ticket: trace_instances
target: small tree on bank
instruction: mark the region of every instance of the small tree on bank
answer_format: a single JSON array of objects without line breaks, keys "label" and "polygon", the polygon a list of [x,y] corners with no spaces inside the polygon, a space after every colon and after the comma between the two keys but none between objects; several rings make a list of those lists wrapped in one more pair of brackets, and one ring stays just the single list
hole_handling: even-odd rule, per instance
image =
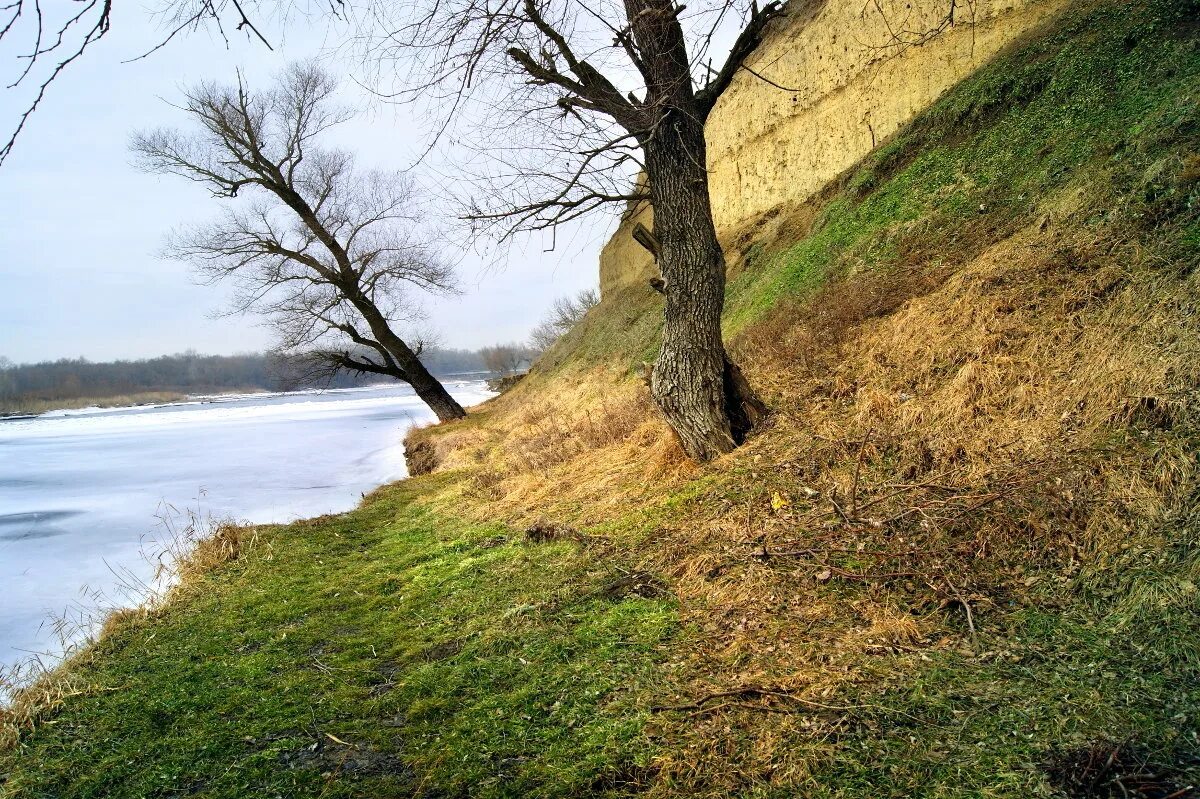
[{"label": "small tree on bank", "polygon": [[589,310],[598,304],[600,300],[599,292],[593,288],[580,290],[577,294],[557,298],[546,315],[533,329],[530,334],[530,347],[539,354],[547,350],[579,323]]},{"label": "small tree on bank", "polygon": [[529,366],[537,354],[528,347],[517,342],[507,344],[499,344],[482,348],[480,352],[484,365],[489,371],[503,375],[513,374]]},{"label": "small tree on bank", "polygon": [[178,175],[208,187],[216,197],[243,200],[218,222],[182,233],[167,247],[170,255],[193,263],[207,282],[234,280],[238,289],[233,310],[263,312],[280,335],[280,350],[330,368],[382,375],[406,382],[442,421],[462,418],[466,412],[419,360],[422,344],[400,337],[392,322],[415,316],[408,291],[452,292],[454,271],[419,238],[420,218],[410,183],[400,174],[356,171],[350,154],[319,147],[320,135],[350,115],[333,103],[334,80],[312,63],[287,68],[270,91],[250,92],[240,78],[234,87],[205,83],[186,92],[183,107],[199,129],[193,134],[165,130],[136,134],[131,145],[142,167],[150,172]]}]

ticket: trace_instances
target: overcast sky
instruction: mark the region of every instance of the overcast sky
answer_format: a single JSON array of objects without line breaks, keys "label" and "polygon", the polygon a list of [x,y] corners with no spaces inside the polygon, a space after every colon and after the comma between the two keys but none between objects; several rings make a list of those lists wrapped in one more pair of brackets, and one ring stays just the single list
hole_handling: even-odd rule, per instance
[{"label": "overcast sky", "polygon": [[[330,69],[343,75],[350,67],[328,55],[341,33],[324,29],[325,22],[267,27],[275,51],[232,34],[228,47],[217,37],[203,32],[175,42],[146,59],[122,64],[147,49],[161,34],[155,22],[133,4],[116,3],[111,34],[90,50],[55,83],[0,172],[0,355],[21,362],[81,356],[94,360],[149,357],[191,349],[212,354],[264,349],[271,339],[253,318],[212,318],[224,303],[222,290],[194,284],[188,266],[156,257],[164,237],[175,225],[215,217],[220,202],[200,187],[171,176],[150,176],[133,169],[126,144],[133,130],[184,123],[181,113],[166,103],[178,99],[181,87],[206,78],[228,80],[240,66],[251,83],[264,86],[287,61],[324,54]],[[554,298],[596,284],[598,250],[616,221],[603,217],[558,239],[556,252],[544,253],[545,241],[527,240],[495,265],[495,256],[466,255],[461,268],[463,297],[427,300],[431,324],[446,346],[471,347],[523,338]],[[351,81],[343,80],[346,99],[365,109],[361,116],[340,129],[336,143],[355,152],[362,167],[406,168],[420,149],[420,136],[407,110],[373,104]],[[27,96],[0,90],[0,118],[5,139]],[[4,79],[11,82],[12,52],[4,52]]]}]

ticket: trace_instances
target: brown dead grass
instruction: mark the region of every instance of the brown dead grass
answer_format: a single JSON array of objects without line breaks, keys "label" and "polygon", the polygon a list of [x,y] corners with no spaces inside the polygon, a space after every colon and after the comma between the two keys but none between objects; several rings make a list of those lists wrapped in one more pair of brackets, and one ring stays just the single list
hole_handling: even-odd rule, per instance
[{"label": "brown dead grass", "polygon": [[695,474],[695,467],[686,460],[673,434],[653,409],[642,383],[610,369],[595,369],[559,375],[552,381],[529,379],[510,392],[489,402],[480,412],[487,414],[486,424],[427,428],[410,434],[409,442],[435,451],[440,470],[468,470],[469,500],[462,509],[483,518],[501,518],[520,526],[545,517],[568,516],[574,524],[597,523],[629,507],[643,497]]},{"label": "brown dead grass", "polygon": [[[1134,518],[1155,518],[1171,507],[1196,467],[1186,439],[1171,432],[1194,417],[1194,387],[1200,383],[1200,331],[1188,324],[1197,281],[1153,262],[1132,239],[1088,232],[1065,206],[1037,223],[969,254],[956,266],[923,267],[915,257],[892,273],[851,275],[804,302],[781,306],[733,343],[739,362],[774,410],[770,427],[712,467],[689,466],[650,406],[640,380],[621,372],[596,370],[535,379],[489,406],[487,423],[468,429],[424,432],[438,445],[444,468],[467,469],[469,489],[455,499],[472,514],[520,521],[543,517],[585,528],[638,516],[640,531],[609,553],[630,566],[666,576],[697,639],[677,665],[669,705],[745,688],[686,711],[663,712],[658,731],[678,742],[652,767],[658,784],[705,795],[726,795],[761,783],[799,784],[855,712],[844,700],[868,682],[876,690],[900,678],[931,647],[978,655],[977,631],[990,629],[999,610],[1027,604],[1036,585],[1070,580],[1082,561],[1116,545]],[[663,497],[699,484],[709,486],[668,509],[653,510]]]},{"label": "brown dead grass", "polygon": [[237,560],[253,552],[259,543],[258,528],[223,521],[210,534],[200,538],[192,548],[176,560],[173,572],[178,575],[180,584],[190,585],[202,576],[224,564]]},{"label": "brown dead grass", "polygon": [[135,612],[154,614],[180,597],[202,589],[203,577],[224,565],[253,555],[261,559],[270,560],[273,556],[272,545],[261,540],[258,527],[239,523],[228,519],[213,519],[188,511],[180,515],[159,517],[166,535],[159,543],[159,551],[154,560],[156,568],[154,579],[155,590]]},{"label": "brown dead grass", "polygon": [[70,669],[40,669],[38,664],[29,663],[0,671],[0,698],[8,696],[8,701],[0,705],[0,752],[17,745],[23,731],[33,728],[41,717],[56,710],[71,698],[83,692],[85,686]]},{"label": "brown dead grass", "polygon": [[[690,618],[709,640],[690,670],[700,678],[679,688],[683,695],[701,695],[712,686],[771,686],[802,700],[851,693],[869,671],[877,687],[926,647],[977,652],[976,627],[990,625],[997,608],[1026,604],[1031,584],[1071,578],[1083,560],[1118,546],[1132,519],[1162,517],[1194,476],[1195,462],[1186,439],[1170,432],[1195,414],[1195,386],[1200,384],[1200,331],[1185,323],[1195,302],[1196,280],[1153,267],[1133,242],[1039,227],[1017,232],[951,275],[859,277],[831,286],[808,305],[783,308],[740,340],[739,354],[752,383],[765,389],[776,411],[774,426],[733,457],[751,466],[741,478],[744,500],[702,510],[656,539],[655,566],[671,576]],[[813,739],[835,734],[846,714],[824,720],[777,719],[778,701],[768,697],[722,712],[690,717],[673,732],[705,748],[709,763],[660,761],[662,779],[706,793],[733,792],[764,779],[799,779],[822,748]],[[754,730],[754,751],[746,752],[746,730]]]},{"label": "brown dead grass", "polygon": [[142,392],[136,393],[97,397],[85,397],[50,399],[34,398],[10,399],[0,400],[0,414],[39,414],[54,410],[68,409],[103,408],[122,407],[187,401],[188,395],[177,392]]}]

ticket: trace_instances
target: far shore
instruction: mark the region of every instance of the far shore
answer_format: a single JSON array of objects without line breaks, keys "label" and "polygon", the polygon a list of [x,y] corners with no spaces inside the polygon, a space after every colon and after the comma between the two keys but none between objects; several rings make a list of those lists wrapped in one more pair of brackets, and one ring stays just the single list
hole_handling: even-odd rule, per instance
[{"label": "far shore", "polygon": [[[189,393],[165,391],[139,392],[99,397],[93,396],[57,399],[0,399],[0,420],[16,417],[29,417],[60,410],[74,410],[90,408],[109,408],[132,407],[180,402],[208,400],[214,397],[279,393],[259,386],[215,389]],[[490,372],[460,372],[439,375],[442,380],[459,379],[486,379],[492,391],[503,391],[523,377],[524,373],[502,375],[498,378],[487,376],[495,374]]]},{"label": "far shore", "polygon": [[[57,410],[71,410],[96,407],[97,408],[128,407],[186,401],[193,396],[180,392],[141,392],[137,393],[100,397],[83,397],[45,400],[39,399],[0,401],[0,417],[35,415]],[[259,393],[264,391],[261,387],[232,391],[226,393]]]}]

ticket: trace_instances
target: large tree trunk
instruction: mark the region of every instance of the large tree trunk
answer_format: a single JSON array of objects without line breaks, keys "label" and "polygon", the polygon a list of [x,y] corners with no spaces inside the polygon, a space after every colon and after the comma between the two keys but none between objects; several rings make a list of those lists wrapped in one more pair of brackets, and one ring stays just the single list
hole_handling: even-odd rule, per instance
[{"label": "large tree trunk", "polygon": [[417,355],[401,338],[394,333],[381,312],[364,298],[355,297],[355,305],[367,322],[377,340],[391,355],[418,397],[437,415],[439,421],[444,422],[465,418],[467,414],[460,404],[453,398],[445,388],[425,367]]},{"label": "large tree trunk", "polygon": [[412,366],[405,366],[406,375],[415,392],[430,408],[442,422],[465,418],[467,414],[460,404],[453,398],[445,388],[424,366],[414,354]]},{"label": "large tree trunk", "polygon": [[690,115],[672,109],[656,130],[646,147],[646,165],[654,211],[654,232],[660,247],[659,264],[665,284],[664,325],[661,350],[652,374],[651,394],[690,457],[704,462],[734,449],[766,410],[727,355],[721,337],[721,317],[725,293],[726,263],[715,230],[710,203],[703,124]]}]

